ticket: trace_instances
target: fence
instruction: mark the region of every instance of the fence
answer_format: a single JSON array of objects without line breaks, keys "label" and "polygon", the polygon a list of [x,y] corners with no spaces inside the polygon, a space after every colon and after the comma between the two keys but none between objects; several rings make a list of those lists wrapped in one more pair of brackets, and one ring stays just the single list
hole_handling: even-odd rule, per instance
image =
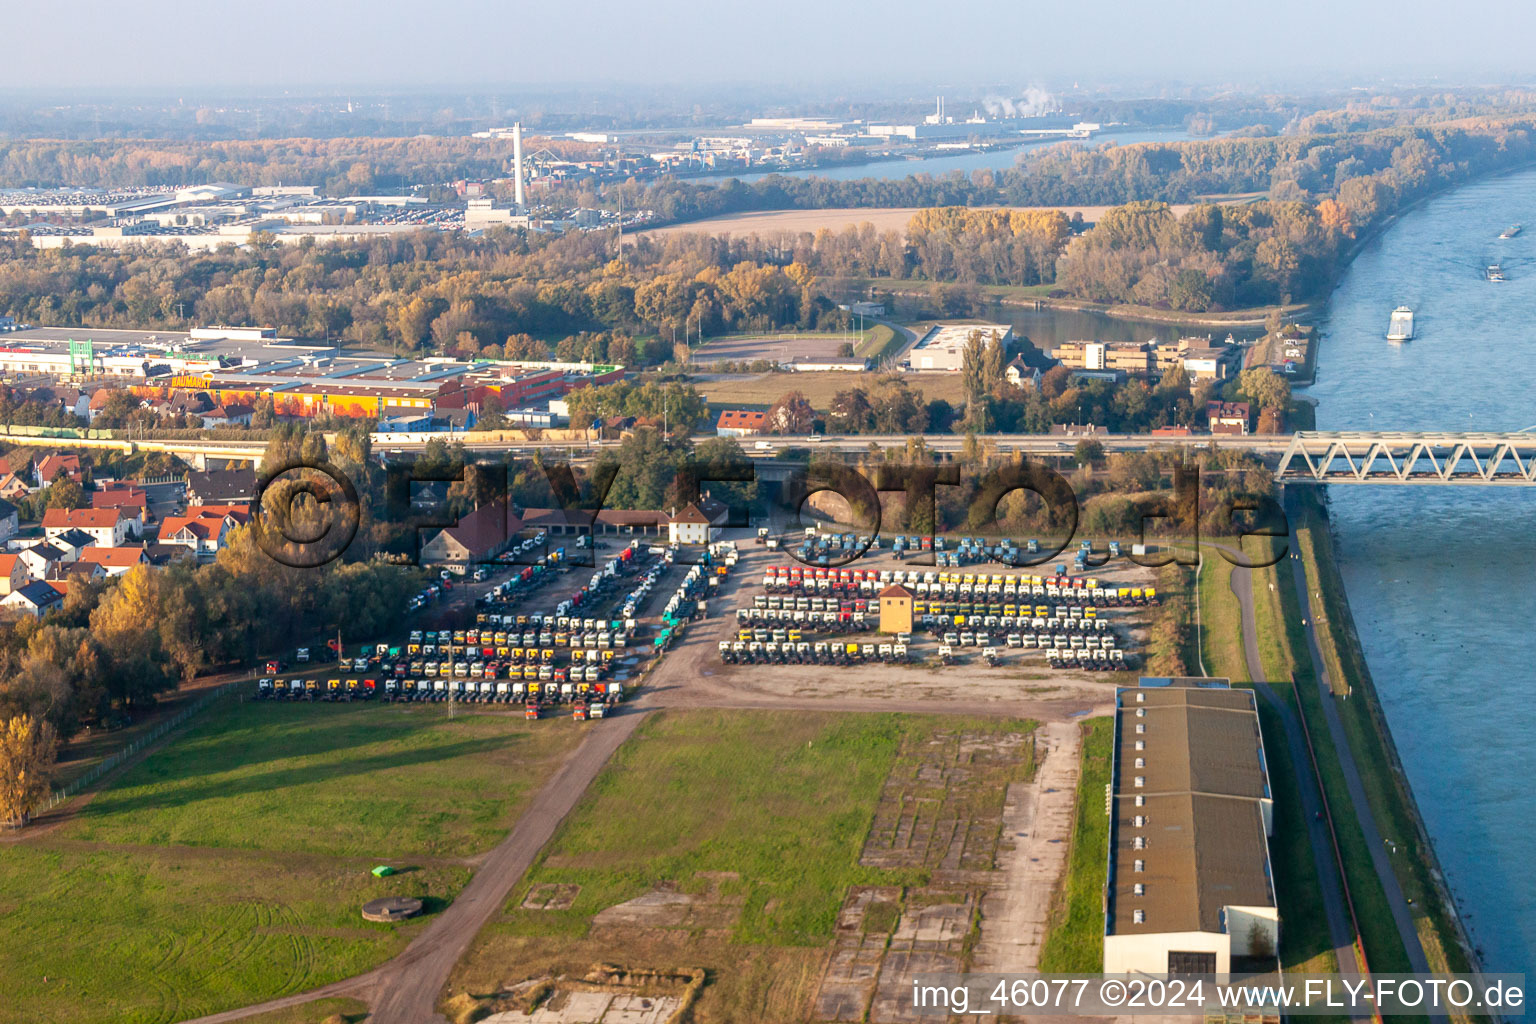
[{"label": "fence", "polygon": [[35,809],[35,813],[46,812],[92,784],[141,750],[156,742],[177,727],[206,708],[245,680],[237,680],[222,685],[214,689],[146,734],[61,788],[54,790],[48,798]]}]

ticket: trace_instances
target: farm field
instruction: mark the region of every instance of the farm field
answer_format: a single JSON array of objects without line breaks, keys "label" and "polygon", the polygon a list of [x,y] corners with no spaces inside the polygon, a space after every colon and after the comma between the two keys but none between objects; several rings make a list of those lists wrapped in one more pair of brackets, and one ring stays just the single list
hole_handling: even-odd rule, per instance
[{"label": "farm field", "polygon": [[882,343],[890,338],[890,329],[879,325],[861,333],[857,331],[827,332],[784,332],[714,338],[693,351],[691,358],[695,364],[706,365],[723,362],[752,362],[764,360],[786,363],[794,359],[835,359],[843,345],[850,344],[857,349],[868,344],[876,329],[886,332],[881,335]]},{"label": "farm field", "polygon": [[[892,208],[839,208],[738,213],[651,229],[639,233],[659,237],[683,233],[728,234],[740,237],[755,235],[767,236],[781,233],[815,232],[825,228],[834,232],[867,223],[878,232],[895,231],[905,234],[910,220],[919,209],[914,207]],[[1110,206],[1020,207],[1016,209],[1059,209],[1068,217],[1080,212],[1086,222],[1095,223]],[[1177,216],[1188,210],[1189,204],[1174,204],[1172,208]]]},{"label": "farm field", "polygon": [[[60,825],[6,846],[0,858],[0,949],[1,1022],[170,1022],[322,985],[366,970],[397,953],[469,881],[475,856],[499,841],[528,799],[575,745],[583,730],[569,721],[529,723],[517,718],[461,712],[450,721],[445,709],[354,704],[270,705],[243,703],[212,709],[209,717],[139,763]],[[362,901],[385,895],[417,896],[427,904],[423,918],[397,925],[368,924],[357,913]],[[368,869],[383,862],[403,870],[391,877],[375,878]]]},{"label": "farm field", "polygon": [[[817,411],[825,412],[836,393],[857,387],[873,389],[885,375],[870,373],[826,372],[799,373],[776,373],[700,381],[697,386],[711,406],[742,407],[761,406],[765,408],[790,391],[799,390]],[[913,389],[922,392],[925,402],[943,398],[955,406],[964,402],[963,381],[959,372],[900,373],[899,378]]]},{"label": "farm field", "polygon": [[[691,1013],[697,1022],[804,1020],[834,945],[852,934],[902,932],[897,923],[934,905],[953,905],[963,938],[973,925],[958,908],[975,905],[974,893],[946,888],[953,862],[971,873],[989,870],[1000,832],[1004,787],[1032,771],[1031,721],[996,718],[757,711],[693,711],[656,714],[617,754],[455,971],[445,997],[488,996],[551,973],[581,974],[600,961],[629,970],[705,970],[710,977]],[[951,832],[952,816],[971,827]]]}]

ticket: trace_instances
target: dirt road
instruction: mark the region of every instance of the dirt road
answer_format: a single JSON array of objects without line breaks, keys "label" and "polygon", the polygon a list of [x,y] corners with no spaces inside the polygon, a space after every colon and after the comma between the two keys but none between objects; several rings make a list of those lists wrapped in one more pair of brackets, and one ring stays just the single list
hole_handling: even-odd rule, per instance
[{"label": "dirt road", "polygon": [[1044,754],[1033,781],[1010,785],[1005,801],[1002,839],[997,857],[1001,883],[986,893],[982,903],[980,935],[971,969],[976,972],[1019,973],[1038,971],[1041,947],[1050,921],[1052,901],[1065,869],[1070,850],[1079,775],[1082,733],[1077,722],[1050,722],[1038,734]]},{"label": "dirt road", "polygon": [[480,930],[501,907],[509,893],[618,747],[633,733],[645,716],[645,709],[637,704],[596,727],[545,785],[505,839],[487,855],[465,890],[398,956],[374,971],[314,990],[198,1019],[191,1024],[210,1024],[237,1020],[262,1012],[287,1008],[330,996],[345,995],[361,998],[371,1006],[370,1024],[419,1024],[444,1021],[434,1008],[451,970]]},{"label": "dirt road", "polygon": [[[1043,682],[1003,675],[986,685],[960,678],[941,693],[916,684],[909,696],[886,688],[861,697],[832,684],[787,690],[767,682],[783,672],[766,668],[732,677],[721,673],[717,643],[734,634],[734,617],[718,614],[693,626],[647,677],[638,698],[615,717],[600,723],[542,789],[505,839],[486,856],[466,889],[399,956],[370,972],[314,990],[197,1019],[190,1024],[216,1024],[343,994],[361,999],[373,1007],[369,1024],[414,1024],[442,1020],[434,1008],[453,967],[494,914],[615,751],[632,734],[648,711],[670,708],[762,708],[860,713],[887,712],[938,713],[1030,718],[1047,723],[1048,753],[1034,794],[1023,792],[1019,831],[1036,832],[1017,864],[1021,903],[1008,909],[1023,929],[997,930],[999,963],[1037,955],[1052,895],[1068,851],[1078,759],[1078,719],[1112,711],[1115,681],[1107,674],[1101,681],[1086,674],[1058,673]],[[710,604],[721,609],[732,603],[767,558],[767,552],[752,552]],[[828,683],[850,674],[846,669],[794,667]],[[895,666],[866,666],[858,671],[875,677],[907,671]]]}]

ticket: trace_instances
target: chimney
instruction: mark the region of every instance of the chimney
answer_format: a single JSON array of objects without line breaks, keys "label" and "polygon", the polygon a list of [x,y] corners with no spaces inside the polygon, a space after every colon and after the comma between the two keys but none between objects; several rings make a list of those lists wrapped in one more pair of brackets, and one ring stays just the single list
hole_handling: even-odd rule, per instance
[{"label": "chimney", "polygon": [[524,189],[521,122],[515,122],[513,129],[515,192],[515,203],[519,213],[523,212],[524,204]]}]

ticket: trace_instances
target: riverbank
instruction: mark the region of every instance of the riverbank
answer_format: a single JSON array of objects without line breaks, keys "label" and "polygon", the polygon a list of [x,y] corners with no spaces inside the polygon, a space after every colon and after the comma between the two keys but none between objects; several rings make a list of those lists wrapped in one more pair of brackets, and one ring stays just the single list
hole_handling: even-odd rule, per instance
[{"label": "riverbank", "polygon": [[1293,303],[1288,305],[1250,308],[1214,313],[1191,313],[1138,305],[1097,303],[1081,300],[1046,298],[1038,301],[1036,308],[1066,311],[1095,313],[1118,320],[1155,323],[1174,326],[1232,328],[1262,327],[1269,315],[1278,310],[1287,321],[1317,310],[1316,303]]},{"label": "riverbank", "polygon": [[1480,969],[1479,957],[1458,913],[1384,715],[1379,696],[1363,652],[1340,572],[1326,504],[1316,490],[1302,489],[1287,504],[1299,515],[1294,525],[1308,587],[1322,607],[1314,610],[1317,639],[1334,692],[1335,705],[1368,795],[1378,829],[1391,852],[1393,871],[1411,906],[1416,907],[1415,926],[1431,971],[1467,972]]}]

